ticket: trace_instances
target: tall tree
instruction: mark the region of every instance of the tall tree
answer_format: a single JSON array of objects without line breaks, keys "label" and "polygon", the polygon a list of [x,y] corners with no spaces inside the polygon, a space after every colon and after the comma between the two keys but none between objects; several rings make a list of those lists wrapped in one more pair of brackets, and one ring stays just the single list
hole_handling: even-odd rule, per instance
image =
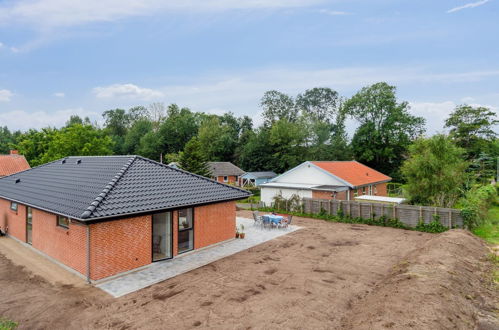
[{"label": "tall tree", "polygon": [[209,171],[205,156],[201,149],[201,145],[199,141],[196,137],[193,137],[186,145],[184,150],[180,156],[179,164],[181,168],[189,172],[210,178],[211,174]]},{"label": "tall tree", "polygon": [[457,147],[448,136],[440,134],[429,138],[422,138],[418,139],[409,148],[409,158],[404,162],[401,170],[406,181],[405,189],[410,199],[416,204],[437,206],[444,207],[453,207],[456,202],[463,194],[463,188],[467,179],[465,170],[468,166],[468,162],[464,160],[465,149]]},{"label": "tall tree", "polygon": [[485,107],[474,107],[465,104],[459,106],[450,114],[445,123],[445,127],[450,129],[450,136],[455,140],[456,144],[466,150],[469,158],[476,158],[480,153],[485,151],[499,134],[494,130],[494,126],[499,124],[496,113]]},{"label": "tall tree", "polygon": [[272,90],[264,93],[260,103],[263,109],[264,124],[268,126],[272,125],[276,121],[284,119],[290,122],[295,122],[298,118],[299,112],[292,97],[278,91]]},{"label": "tall tree", "polygon": [[351,98],[345,102],[344,107],[345,112],[352,116],[360,124],[356,131],[352,140],[352,147],[355,158],[378,170],[398,179],[400,166],[408,147],[414,139],[423,134],[425,122],[423,118],[414,116],[409,113],[409,107],[407,102],[397,102],[396,94],[396,88],[384,82],[380,82],[362,89]]},{"label": "tall tree", "polygon": [[15,141],[14,137],[10,130],[9,130],[7,126],[3,126],[5,127],[0,127],[0,154],[5,154],[9,152],[10,148],[10,147]]},{"label": "tall tree", "polygon": [[164,154],[169,153],[177,153],[183,150],[187,142],[198,133],[199,125],[199,119],[194,113],[187,108],[180,108],[175,104],[173,104],[168,107],[166,119],[163,120],[159,128],[158,135],[159,140],[158,145],[158,153],[161,152]]},{"label": "tall tree", "polygon": [[336,117],[338,116],[341,103],[339,95],[337,92],[329,88],[313,88],[305,91],[303,94],[299,94],[296,99],[296,106],[303,114],[311,117],[318,121],[323,122],[332,123],[336,122]]},{"label": "tall tree", "polygon": [[112,155],[113,142],[111,138],[105,135],[103,131],[89,125],[74,124],[68,127],[65,127],[55,132],[51,139],[45,152],[41,158],[42,163],[44,163],[68,156]]},{"label": "tall tree", "polygon": [[125,154],[135,154],[139,153],[139,149],[141,138],[148,134],[150,132],[152,132],[152,122],[145,118],[135,120],[125,136],[123,150]]},{"label": "tall tree", "polygon": [[[237,145],[238,137],[238,133],[237,128],[227,123],[223,123],[218,116],[213,115],[209,117],[204,121],[199,129],[198,138],[203,151],[209,161],[233,161],[233,159]],[[238,124],[235,120],[232,124]]]},{"label": "tall tree", "polygon": [[20,154],[24,155],[27,160],[32,167],[40,165],[44,163],[44,156],[48,150],[50,146],[58,131],[53,128],[43,128],[40,130],[30,129],[19,137],[16,143],[16,147],[19,151]]}]

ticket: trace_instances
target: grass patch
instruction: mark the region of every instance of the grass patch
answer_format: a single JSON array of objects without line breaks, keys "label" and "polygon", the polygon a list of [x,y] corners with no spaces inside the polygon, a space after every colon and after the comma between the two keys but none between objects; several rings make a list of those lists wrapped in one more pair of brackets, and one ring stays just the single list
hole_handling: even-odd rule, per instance
[{"label": "grass patch", "polygon": [[494,245],[499,245],[499,204],[496,202],[489,210],[486,218],[483,224],[473,229],[472,232],[476,235],[482,238],[488,242]]},{"label": "grass patch", "polygon": [[18,324],[15,322],[5,319],[1,317],[0,318],[0,330],[12,330],[17,328]]},{"label": "grass patch", "polygon": [[254,195],[242,200],[239,200],[238,203],[250,203],[257,204],[259,203],[261,199],[260,196],[258,196]]}]

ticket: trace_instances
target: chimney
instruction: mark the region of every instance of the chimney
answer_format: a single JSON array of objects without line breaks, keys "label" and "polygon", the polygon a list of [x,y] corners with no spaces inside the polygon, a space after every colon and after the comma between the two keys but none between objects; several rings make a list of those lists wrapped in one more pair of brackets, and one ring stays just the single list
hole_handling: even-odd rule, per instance
[{"label": "chimney", "polygon": [[10,150],[10,155],[18,155],[19,154],[18,150]]}]

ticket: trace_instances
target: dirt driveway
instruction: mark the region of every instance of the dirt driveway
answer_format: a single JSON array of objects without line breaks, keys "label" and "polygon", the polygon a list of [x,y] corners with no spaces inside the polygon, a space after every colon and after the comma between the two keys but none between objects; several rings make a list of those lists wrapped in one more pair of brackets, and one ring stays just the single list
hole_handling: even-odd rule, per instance
[{"label": "dirt driveway", "polygon": [[[488,317],[489,311],[494,309],[494,290],[483,277],[491,268],[484,258],[488,250],[481,241],[462,231],[454,231],[441,235],[435,235],[389,228],[333,223],[317,220],[296,218],[295,223],[306,228],[121,298],[115,299],[92,287],[76,287],[51,283],[12,263],[0,253],[0,315],[21,323],[19,328],[54,329],[84,328],[151,329],[215,328],[219,329],[280,328],[293,329],[378,328],[471,328],[479,312]],[[429,297],[428,306],[446,304],[453,314],[429,313],[419,316],[418,312],[425,303],[425,297]],[[464,279],[458,272],[465,272],[466,280],[459,292],[452,291],[454,277]],[[449,255],[464,256],[463,263],[452,262]],[[433,291],[436,296],[419,296],[418,291]],[[431,274],[435,281],[427,281],[426,274],[431,270],[438,274]],[[435,249],[440,252],[434,261],[430,256]],[[461,308],[457,314],[453,300],[459,302]],[[238,215],[249,217],[248,211],[240,211]],[[451,287],[444,292],[440,285]],[[423,290],[417,285],[425,285]]]}]

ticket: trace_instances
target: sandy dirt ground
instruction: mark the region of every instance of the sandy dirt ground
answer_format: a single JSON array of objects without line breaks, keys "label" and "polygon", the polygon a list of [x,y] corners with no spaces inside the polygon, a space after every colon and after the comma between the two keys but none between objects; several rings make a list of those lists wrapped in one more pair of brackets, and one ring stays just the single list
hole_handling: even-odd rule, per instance
[{"label": "sandy dirt ground", "polygon": [[[491,264],[487,260],[488,248],[481,240],[462,230],[455,230],[437,235],[380,227],[332,223],[314,219],[294,218],[303,229],[118,299],[114,299],[96,288],[46,280],[44,275],[35,275],[36,271],[14,263],[4,256],[0,244],[0,315],[19,322],[21,329],[175,329],[198,328],[237,329],[471,329],[496,329],[497,291],[491,281]],[[248,211],[239,211],[239,216],[251,217]]]}]

